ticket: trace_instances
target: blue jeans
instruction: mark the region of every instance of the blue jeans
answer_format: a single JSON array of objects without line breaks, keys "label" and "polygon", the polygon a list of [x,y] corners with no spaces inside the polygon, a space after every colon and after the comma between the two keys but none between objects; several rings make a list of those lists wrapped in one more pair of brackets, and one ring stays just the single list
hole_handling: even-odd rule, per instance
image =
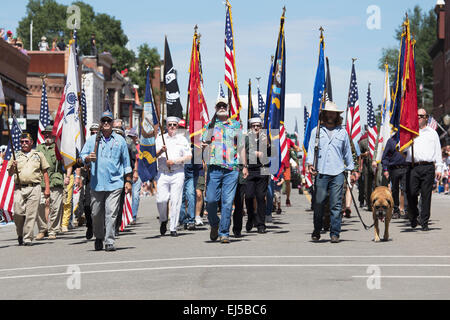
[{"label": "blue jeans", "polygon": [[132,212],[133,220],[136,220],[137,215],[140,201],[140,195],[141,187],[142,183],[140,178],[138,178],[138,179],[132,186]]},{"label": "blue jeans", "polygon": [[274,186],[274,182],[272,179],[268,179],[270,180],[268,186],[266,197],[266,216],[270,216],[272,215],[273,203],[273,197],[274,193],[273,192]]},{"label": "blue jeans", "polygon": [[[195,220],[196,193],[196,188],[198,177],[198,175],[185,175],[185,180],[183,188],[183,192],[182,201],[179,220],[180,224],[194,224]],[[185,206],[186,198],[188,203],[187,213],[186,215],[186,210]]]},{"label": "blue jeans", "polygon": [[322,228],[324,204],[326,198],[329,194],[329,201],[331,220],[330,236],[335,236],[339,237],[341,230],[341,213],[343,193],[343,189],[345,178],[344,173],[334,176],[319,174],[316,178],[314,186],[315,188],[314,221],[314,232],[320,232]]},{"label": "blue jeans", "polygon": [[[219,236],[229,236],[229,232],[231,221],[231,213],[237,185],[239,172],[237,171],[233,171],[216,166],[210,166],[208,171],[206,195],[208,218],[209,224],[213,227],[219,226]],[[221,198],[221,219],[218,218],[217,211],[218,202]]]}]

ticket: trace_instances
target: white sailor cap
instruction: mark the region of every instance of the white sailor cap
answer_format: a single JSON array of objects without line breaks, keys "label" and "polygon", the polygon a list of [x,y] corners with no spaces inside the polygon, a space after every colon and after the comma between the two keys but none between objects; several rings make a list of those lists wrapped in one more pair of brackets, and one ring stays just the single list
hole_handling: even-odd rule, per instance
[{"label": "white sailor cap", "polygon": [[262,124],[262,120],[259,115],[254,115],[254,117],[249,120],[250,125],[255,124],[253,123],[257,123]]},{"label": "white sailor cap", "polygon": [[168,116],[166,120],[167,124],[169,122],[174,122],[178,124],[179,123],[181,119],[177,117],[171,116],[169,118]]}]

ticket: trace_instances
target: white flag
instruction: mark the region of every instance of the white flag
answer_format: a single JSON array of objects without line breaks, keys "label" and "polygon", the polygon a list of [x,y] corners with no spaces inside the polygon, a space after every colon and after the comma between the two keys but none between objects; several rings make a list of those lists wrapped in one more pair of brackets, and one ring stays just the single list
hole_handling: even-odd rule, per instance
[{"label": "white flag", "polygon": [[77,149],[80,153],[82,146],[81,123],[79,115],[79,101],[78,97],[79,91],[79,84],[76,57],[76,53],[74,43],[72,43],[69,48],[68,72],[67,79],[64,91],[64,95],[65,97],[62,108],[64,111],[64,117],[62,123],[62,130],[60,146],[60,152],[63,158],[65,168],[71,167],[76,161]]},{"label": "white flag", "polygon": [[386,64],[385,78],[384,97],[383,101],[384,101],[382,108],[381,121],[380,131],[378,140],[376,160],[378,164],[381,162],[383,153],[387,143],[391,136],[390,115],[391,96],[390,89],[388,67]]}]

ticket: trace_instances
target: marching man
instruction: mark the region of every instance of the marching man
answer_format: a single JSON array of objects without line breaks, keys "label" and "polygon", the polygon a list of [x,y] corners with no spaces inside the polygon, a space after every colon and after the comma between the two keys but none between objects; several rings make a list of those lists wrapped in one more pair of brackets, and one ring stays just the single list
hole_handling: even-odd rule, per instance
[{"label": "marching man", "polygon": [[170,235],[176,237],[182,198],[183,188],[185,176],[184,175],[184,163],[189,161],[192,157],[190,145],[185,136],[181,134],[177,134],[178,126],[180,119],[176,117],[168,117],[166,122],[168,133],[164,134],[164,140],[160,133],[155,142],[157,151],[156,156],[158,160],[157,192],[156,196],[157,206],[159,213],[161,226],[160,227],[160,232],[163,236],[167,230],[167,223],[168,219],[167,212],[169,198],[170,200]]}]

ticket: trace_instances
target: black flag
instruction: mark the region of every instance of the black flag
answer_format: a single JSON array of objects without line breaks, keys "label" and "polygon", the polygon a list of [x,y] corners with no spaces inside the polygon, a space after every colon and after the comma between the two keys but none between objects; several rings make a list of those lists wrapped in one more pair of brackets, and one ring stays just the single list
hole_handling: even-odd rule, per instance
[{"label": "black flag", "polygon": [[249,78],[248,96],[248,118],[247,129],[250,130],[250,119],[254,117],[254,111],[252,102],[251,85],[251,81]]},{"label": "black flag", "polygon": [[164,77],[166,93],[167,116],[174,116],[183,119],[183,111],[180,99],[180,94],[179,87],[177,81],[177,75],[173,65],[171,56],[167,40],[167,36],[165,39],[165,55],[164,73]]}]

